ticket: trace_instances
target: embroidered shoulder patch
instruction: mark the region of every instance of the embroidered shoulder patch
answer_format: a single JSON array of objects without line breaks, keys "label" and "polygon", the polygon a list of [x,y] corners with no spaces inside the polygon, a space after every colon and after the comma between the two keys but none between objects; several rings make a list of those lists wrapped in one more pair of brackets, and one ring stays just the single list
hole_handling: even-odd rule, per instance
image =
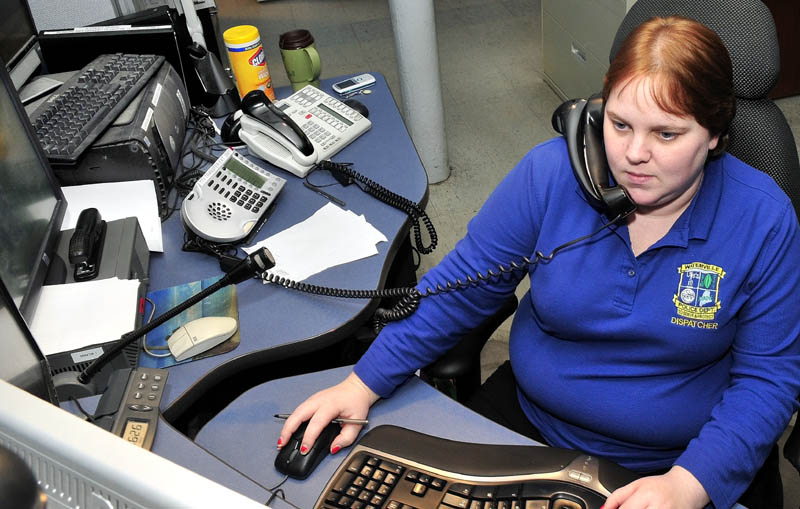
[{"label": "embroidered shoulder patch", "polygon": [[725,275],[725,271],[720,267],[700,262],[695,262],[688,264],[683,264],[678,268],[679,276],[678,292],[673,296],[673,302],[676,306],[677,314],[684,317],[700,320],[713,320],[717,311],[722,307],[718,298],[720,282]]}]

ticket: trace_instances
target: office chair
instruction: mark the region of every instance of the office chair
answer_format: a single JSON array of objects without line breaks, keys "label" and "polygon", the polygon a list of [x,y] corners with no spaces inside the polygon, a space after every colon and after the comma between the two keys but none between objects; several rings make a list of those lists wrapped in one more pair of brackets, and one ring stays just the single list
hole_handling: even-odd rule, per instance
[{"label": "office chair", "polygon": [[[701,3],[694,0],[638,0],[626,15],[617,31],[610,54],[612,61],[624,38],[639,24],[655,16],[679,15],[697,20],[715,31],[726,45],[732,61],[737,110],[729,131],[729,143],[727,151],[741,160],[771,176],[791,199],[796,212],[800,217],[800,164],[793,135],[783,114],[767,96],[778,80],[779,68],[779,50],[775,24],[770,11],[760,0],[705,0]],[[784,448],[783,455],[800,471],[800,431],[795,426]]]},{"label": "office chair", "polygon": [[477,327],[468,332],[459,342],[456,346],[421,371],[422,378],[442,392],[462,403],[466,402],[481,385],[481,374],[480,355],[483,348],[497,328],[516,310],[518,303],[516,295],[512,294],[504,301],[499,310],[487,318]]},{"label": "office chair", "polygon": [[[783,114],[767,96],[778,80],[779,64],[779,50],[775,24],[769,9],[758,0],[638,0],[626,15],[617,31],[610,54],[612,60],[625,37],[638,25],[654,16],[679,15],[697,20],[716,31],[727,47],[732,60],[737,111],[729,131],[728,152],[745,162],[771,176],[791,199],[796,212],[800,217],[800,164],[792,132]],[[496,327],[516,309],[516,297],[505,303],[500,311],[463,339],[456,347],[423,371],[423,375],[436,379],[449,379],[455,382],[456,400],[465,401],[480,384],[480,352]],[[800,472],[800,431],[795,427],[785,445],[783,454]]]}]

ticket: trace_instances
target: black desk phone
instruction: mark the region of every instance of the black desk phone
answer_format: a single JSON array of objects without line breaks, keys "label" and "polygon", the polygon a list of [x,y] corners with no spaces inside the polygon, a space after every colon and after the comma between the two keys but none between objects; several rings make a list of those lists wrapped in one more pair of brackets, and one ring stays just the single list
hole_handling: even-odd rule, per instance
[{"label": "black desk phone", "polygon": [[132,444],[147,450],[151,449],[155,435],[160,413],[159,409],[169,372],[165,369],[140,367],[114,371],[109,381],[108,387],[98,403],[94,420],[95,424],[120,437]]}]

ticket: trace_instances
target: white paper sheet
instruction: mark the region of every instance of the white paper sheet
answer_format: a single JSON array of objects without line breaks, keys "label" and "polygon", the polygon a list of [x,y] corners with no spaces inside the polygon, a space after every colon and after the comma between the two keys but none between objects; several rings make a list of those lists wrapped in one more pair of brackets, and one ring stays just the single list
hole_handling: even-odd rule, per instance
[{"label": "white paper sheet", "polygon": [[321,208],[306,220],[272,236],[244,250],[249,253],[263,246],[269,249],[276,261],[276,266],[270,272],[297,281],[301,281],[328,268],[378,254],[376,243],[388,241],[385,235],[368,223],[364,217],[329,203]]},{"label": "white paper sheet", "polygon": [[62,223],[61,230],[66,230],[74,228],[81,211],[87,208],[97,208],[103,220],[108,221],[130,217],[137,217],[149,250],[163,253],[163,246],[161,226],[158,210],[158,204],[153,182],[149,180],[140,180],[127,182],[105,183],[62,187],[68,206]]},{"label": "white paper sheet", "polygon": [[32,333],[42,352],[46,355],[73,350],[93,344],[111,341],[119,339],[121,335],[134,329],[136,317],[139,280],[122,280],[114,278],[93,281],[43,286],[38,305],[31,326]]}]

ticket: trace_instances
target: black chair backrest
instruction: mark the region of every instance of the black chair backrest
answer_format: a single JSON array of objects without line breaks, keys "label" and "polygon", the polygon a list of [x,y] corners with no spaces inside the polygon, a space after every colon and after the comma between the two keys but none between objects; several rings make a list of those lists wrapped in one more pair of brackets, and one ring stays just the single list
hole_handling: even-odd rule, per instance
[{"label": "black chair backrest", "polygon": [[793,134],[782,112],[767,96],[778,80],[779,68],[779,46],[774,21],[768,7],[758,0],[638,0],[626,15],[617,31],[610,55],[612,61],[624,38],[638,25],[655,16],[677,15],[697,20],[715,31],[727,47],[732,61],[737,111],[729,131],[728,152],[752,166],[770,175],[791,199],[796,211],[800,217],[800,163]]}]

